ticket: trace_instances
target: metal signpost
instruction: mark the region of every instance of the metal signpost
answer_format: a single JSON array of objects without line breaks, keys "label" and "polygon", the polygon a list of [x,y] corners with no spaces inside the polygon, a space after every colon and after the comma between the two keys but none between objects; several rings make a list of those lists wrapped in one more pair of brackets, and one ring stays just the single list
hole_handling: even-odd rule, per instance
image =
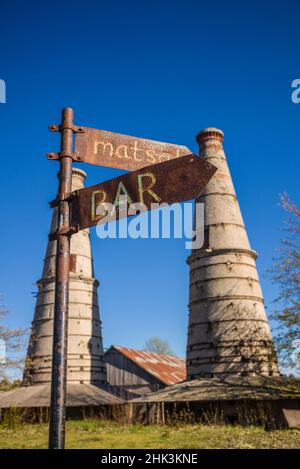
[{"label": "metal signpost", "polygon": [[[125,195],[130,203],[142,202],[148,211],[152,209],[151,203],[173,203],[197,198],[217,169],[203,159],[197,157],[186,147],[133,137],[74,125],[72,108],[65,108],[62,113],[62,122],[60,126],[52,125],[49,130],[61,133],[61,151],[57,153],[48,153],[48,158],[60,161],[59,186],[57,197],[50,205],[58,207],[58,227],[52,238],[57,240],[55,299],[52,364],[49,441],[49,448],[64,449],[65,429],[67,365],[68,306],[69,296],[70,245],[71,235],[85,228],[101,223],[98,209],[105,203],[112,203],[116,209],[116,218],[123,216],[119,210],[118,201],[120,196]],[[72,192],[72,161],[128,170],[132,172],[100,184]],[[73,153],[73,134],[76,134],[75,150]]]},{"label": "metal signpost", "polygon": [[62,111],[62,123],[60,127],[61,137],[60,166],[59,179],[59,187],[57,196],[58,202],[58,226],[56,235],[57,243],[56,266],[55,298],[53,340],[50,415],[49,444],[49,448],[59,449],[64,448],[65,422],[66,385],[67,349],[67,335],[68,313],[69,291],[69,272],[70,250],[69,215],[69,203],[63,200],[71,194],[72,174],[72,157],[73,135],[74,130],[73,121],[73,109],[67,108]]}]

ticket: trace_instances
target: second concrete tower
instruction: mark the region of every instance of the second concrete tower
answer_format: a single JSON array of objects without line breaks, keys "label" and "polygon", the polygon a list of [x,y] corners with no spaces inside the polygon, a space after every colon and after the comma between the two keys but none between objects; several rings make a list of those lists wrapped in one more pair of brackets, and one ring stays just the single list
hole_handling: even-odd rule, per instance
[{"label": "second concrete tower", "polygon": [[[67,383],[92,384],[100,386],[106,383],[106,369],[104,364],[102,339],[97,292],[98,282],[95,278],[94,273],[89,230],[85,229],[72,236],[71,241],[70,270],[69,314],[68,325],[68,356]],[[56,251],[56,241],[49,241],[47,248],[42,277],[37,283],[38,293],[35,311],[24,374],[24,382],[28,385],[51,383],[51,375],[53,330]],[[72,190],[81,189],[84,185],[86,173],[79,169],[72,169]],[[54,208],[51,226],[51,232],[55,231],[57,224],[57,212]]]},{"label": "second concrete tower", "polygon": [[188,260],[190,267],[190,307],[187,353],[187,369],[188,379],[203,377],[218,377],[234,374],[246,376],[256,373],[264,375],[278,375],[278,369],[268,322],[265,311],[263,299],[255,262],[257,255],[250,247],[247,234],[222,145],[223,132],[214,128],[208,128],[198,134],[197,138],[200,148],[200,155],[219,169],[215,174],[206,187],[198,201],[204,203],[205,217],[205,240],[203,248],[193,251]]}]

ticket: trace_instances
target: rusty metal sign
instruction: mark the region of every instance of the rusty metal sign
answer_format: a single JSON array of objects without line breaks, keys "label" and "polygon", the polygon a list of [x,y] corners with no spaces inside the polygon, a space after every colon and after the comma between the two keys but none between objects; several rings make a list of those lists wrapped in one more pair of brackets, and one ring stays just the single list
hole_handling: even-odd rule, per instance
[{"label": "rusty metal sign", "polygon": [[131,171],[180,157],[192,153],[187,147],[183,146],[144,139],[86,127],[80,127],[80,132],[76,133],[76,138],[74,160],[100,166],[104,166]]},{"label": "rusty metal sign", "polygon": [[100,184],[81,189],[72,193],[70,198],[71,208],[71,228],[73,232],[107,221],[107,215],[106,204],[113,204],[116,219],[131,215],[120,210],[120,196],[126,197],[129,204],[141,203],[150,211],[153,203],[160,204],[164,203],[171,204],[197,198],[200,194],[217,169],[203,158],[190,154],[179,158],[147,167],[104,182]]}]

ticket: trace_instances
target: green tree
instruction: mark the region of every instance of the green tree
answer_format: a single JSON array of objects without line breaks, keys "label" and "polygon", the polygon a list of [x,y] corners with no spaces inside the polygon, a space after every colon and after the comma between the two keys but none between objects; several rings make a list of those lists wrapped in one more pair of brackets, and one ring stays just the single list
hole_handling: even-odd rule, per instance
[{"label": "green tree", "polygon": [[281,195],[281,207],[289,214],[285,224],[286,237],[281,240],[278,257],[274,261],[273,266],[270,272],[273,282],[278,286],[279,290],[278,296],[275,302],[278,306],[272,314],[271,319],[275,320],[274,335],[275,343],[279,359],[282,365],[286,367],[292,368],[296,371],[300,370],[300,211],[296,205],[291,201],[286,193]]}]

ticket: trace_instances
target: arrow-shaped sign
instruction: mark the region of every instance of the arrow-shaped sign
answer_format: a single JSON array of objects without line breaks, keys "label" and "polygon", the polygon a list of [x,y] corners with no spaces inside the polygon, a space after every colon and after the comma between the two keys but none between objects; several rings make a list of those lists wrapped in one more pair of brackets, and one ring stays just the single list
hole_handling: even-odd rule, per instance
[{"label": "arrow-shaped sign", "polygon": [[119,209],[121,197],[127,197],[128,204],[143,203],[147,211],[152,209],[152,203],[160,204],[164,203],[171,204],[197,198],[200,194],[217,169],[203,158],[190,154],[190,155],[154,165],[149,166],[137,171],[131,172],[121,176],[104,182],[100,184],[81,189],[72,193],[71,204],[71,228],[73,232],[108,221],[104,217],[107,213],[107,203],[114,205],[116,213],[116,219],[130,215]]},{"label": "arrow-shaped sign", "polygon": [[120,134],[86,127],[80,127],[80,132],[76,134],[75,155],[75,160],[95,165],[122,169],[131,171],[139,169],[150,165],[159,163],[190,154],[192,153],[187,147],[140,138]]}]

